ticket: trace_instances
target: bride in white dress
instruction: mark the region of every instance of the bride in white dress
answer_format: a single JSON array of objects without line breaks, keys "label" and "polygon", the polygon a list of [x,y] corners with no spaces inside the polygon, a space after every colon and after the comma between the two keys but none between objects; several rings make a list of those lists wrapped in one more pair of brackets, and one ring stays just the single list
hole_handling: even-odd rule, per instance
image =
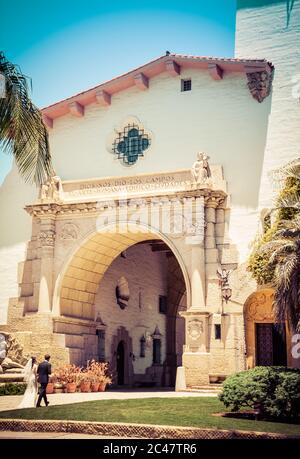
[{"label": "bride in white dress", "polygon": [[32,357],[27,363],[24,369],[24,381],[28,384],[22,400],[20,404],[19,404],[17,408],[32,408],[36,406],[37,394],[38,394],[37,371],[38,365],[35,357]]}]

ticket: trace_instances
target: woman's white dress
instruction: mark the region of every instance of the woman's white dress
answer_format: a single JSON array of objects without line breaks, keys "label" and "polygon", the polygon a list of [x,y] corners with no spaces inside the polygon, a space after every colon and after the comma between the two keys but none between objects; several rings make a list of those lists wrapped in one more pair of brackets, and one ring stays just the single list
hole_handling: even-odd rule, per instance
[{"label": "woman's white dress", "polygon": [[37,369],[37,365],[35,364],[32,368],[28,377],[27,386],[27,387],[22,400],[20,404],[19,404],[17,408],[32,408],[36,406],[37,396],[38,392],[38,388],[36,375]]}]

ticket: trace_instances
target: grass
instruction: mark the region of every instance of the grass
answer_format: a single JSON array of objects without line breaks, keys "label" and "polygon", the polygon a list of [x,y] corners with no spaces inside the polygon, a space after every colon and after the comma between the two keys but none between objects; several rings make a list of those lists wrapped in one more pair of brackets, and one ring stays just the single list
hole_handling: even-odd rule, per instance
[{"label": "grass", "polygon": [[224,406],[217,398],[199,397],[185,397],[183,398],[162,398],[119,400],[94,401],[65,405],[44,407],[39,409],[33,409],[13,410],[0,412],[0,418],[29,419],[75,420],[84,421],[138,423],[192,427],[216,428],[218,429],[271,432],[295,435],[300,435],[300,425],[266,421],[259,421],[244,419],[235,419],[212,415],[227,411]]}]

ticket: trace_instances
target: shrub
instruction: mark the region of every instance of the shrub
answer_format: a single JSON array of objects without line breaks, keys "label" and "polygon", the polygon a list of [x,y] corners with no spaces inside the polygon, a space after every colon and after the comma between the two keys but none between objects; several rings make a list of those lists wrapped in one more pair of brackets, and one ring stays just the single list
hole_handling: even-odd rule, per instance
[{"label": "shrub", "polygon": [[26,384],[20,383],[6,383],[2,385],[0,385],[0,396],[9,395],[23,395],[26,389]]},{"label": "shrub", "polygon": [[300,416],[300,370],[281,367],[257,367],[229,376],[224,383],[222,392],[219,397],[226,407],[230,407],[232,411],[237,411],[244,408],[256,409],[262,415],[267,417],[284,418],[296,418]]},{"label": "shrub", "polygon": [[252,274],[255,280],[261,285],[271,283],[274,277],[275,265],[271,265],[269,262],[269,254],[261,252],[261,248],[267,243],[273,240],[275,234],[278,229],[278,225],[274,225],[266,231],[264,235],[260,236],[257,236],[256,240],[253,246],[252,252],[248,260],[248,269]]},{"label": "shrub", "polygon": [[276,233],[284,222],[288,220],[293,220],[299,213],[300,191],[300,181],[298,177],[290,176],[285,179],[284,186],[278,195],[274,206],[278,209],[275,220],[273,224],[268,220],[264,226],[263,234],[258,234],[253,244],[252,250],[248,262],[248,269],[256,281],[261,285],[273,282],[275,269],[275,263],[271,264],[269,262],[270,254],[261,252],[262,247],[267,243],[276,239]]}]

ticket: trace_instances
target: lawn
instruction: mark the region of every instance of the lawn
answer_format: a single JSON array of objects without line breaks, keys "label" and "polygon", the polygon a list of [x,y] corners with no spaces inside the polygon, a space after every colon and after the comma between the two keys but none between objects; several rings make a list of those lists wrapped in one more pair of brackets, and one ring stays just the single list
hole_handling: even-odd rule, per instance
[{"label": "lawn", "polygon": [[300,434],[300,425],[240,419],[227,418],[213,415],[213,414],[227,411],[224,406],[217,398],[199,397],[186,397],[182,398],[162,398],[119,400],[94,401],[65,405],[44,407],[39,409],[28,409],[0,412],[0,418],[36,419],[71,420],[110,422],[143,423],[148,424],[211,428],[273,432],[288,434]]}]

